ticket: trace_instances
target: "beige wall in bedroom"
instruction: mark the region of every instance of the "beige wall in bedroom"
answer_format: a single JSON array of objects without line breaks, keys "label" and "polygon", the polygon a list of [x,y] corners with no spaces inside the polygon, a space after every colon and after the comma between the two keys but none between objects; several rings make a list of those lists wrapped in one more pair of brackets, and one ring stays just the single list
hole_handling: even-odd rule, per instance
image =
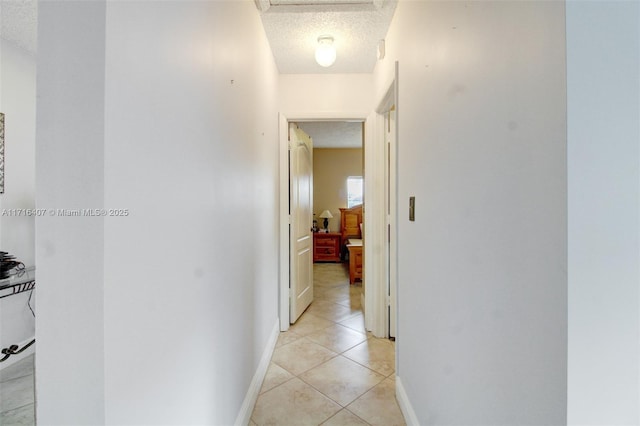
[{"label": "beige wall in bedroom", "polygon": [[318,217],[326,208],[331,211],[333,218],[329,220],[329,228],[331,232],[339,232],[340,222],[340,213],[339,208],[347,207],[347,198],[346,181],[349,176],[363,176],[363,150],[359,148],[315,148],[313,156],[314,190],[313,210],[318,221],[318,226],[322,228],[323,220]]}]

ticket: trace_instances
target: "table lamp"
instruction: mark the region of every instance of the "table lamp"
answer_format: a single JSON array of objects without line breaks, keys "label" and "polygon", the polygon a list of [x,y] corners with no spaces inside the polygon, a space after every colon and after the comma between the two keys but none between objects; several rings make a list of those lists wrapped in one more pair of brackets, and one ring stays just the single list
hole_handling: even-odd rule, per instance
[{"label": "table lamp", "polygon": [[324,219],[324,226],[325,232],[328,232],[328,219],[333,217],[330,211],[328,210],[324,210],[320,215],[319,217]]}]

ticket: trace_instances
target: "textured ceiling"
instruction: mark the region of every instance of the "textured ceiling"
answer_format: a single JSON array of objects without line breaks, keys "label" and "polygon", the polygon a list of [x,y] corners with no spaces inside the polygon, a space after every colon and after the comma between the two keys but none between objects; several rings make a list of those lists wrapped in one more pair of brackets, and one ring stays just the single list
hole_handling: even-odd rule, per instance
[{"label": "textured ceiling", "polygon": [[[371,73],[376,63],[378,42],[385,37],[396,7],[397,0],[256,0],[265,30],[280,73],[286,74],[299,73],[303,74],[316,73]],[[338,58],[333,66],[326,68],[321,67],[315,62],[314,55],[318,37],[325,34],[333,36]]]},{"label": "textured ceiling", "polygon": [[313,139],[313,148],[362,148],[363,143],[362,136],[362,122],[322,122],[317,121],[313,122],[298,122],[299,127]]},{"label": "textured ceiling", "polygon": [[35,54],[37,47],[37,0],[0,0],[0,37],[11,42],[28,51]]},{"label": "textured ceiling", "polygon": [[[376,60],[377,43],[385,37],[398,0],[254,0],[261,12],[262,21],[280,73],[372,73]],[[0,0],[0,37],[11,42],[32,53],[37,51],[37,0]],[[337,59],[334,65],[325,69],[315,63],[314,54],[318,36],[325,34],[333,35],[337,53]]]}]

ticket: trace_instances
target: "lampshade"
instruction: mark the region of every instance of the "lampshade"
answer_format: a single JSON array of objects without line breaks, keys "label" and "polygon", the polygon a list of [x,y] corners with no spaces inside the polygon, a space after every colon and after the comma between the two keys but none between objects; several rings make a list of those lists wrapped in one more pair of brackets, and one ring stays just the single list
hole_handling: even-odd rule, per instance
[{"label": "lampshade", "polygon": [[332,66],[336,59],[336,51],[333,45],[334,38],[330,36],[325,35],[318,37],[318,47],[316,48],[315,55],[316,62],[323,67],[327,67]]},{"label": "lampshade", "polygon": [[329,210],[324,210],[320,215],[319,217],[322,218],[334,218]]}]

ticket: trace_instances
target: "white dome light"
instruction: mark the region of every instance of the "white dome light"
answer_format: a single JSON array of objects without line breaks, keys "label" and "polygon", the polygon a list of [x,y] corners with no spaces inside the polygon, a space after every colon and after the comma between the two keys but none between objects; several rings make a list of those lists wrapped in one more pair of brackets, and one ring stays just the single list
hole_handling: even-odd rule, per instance
[{"label": "white dome light", "polygon": [[330,67],[335,62],[336,58],[336,51],[333,45],[334,38],[330,36],[319,36],[318,39],[318,46],[315,53],[315,57],[316,61],[320,66],[325,67]]}]

